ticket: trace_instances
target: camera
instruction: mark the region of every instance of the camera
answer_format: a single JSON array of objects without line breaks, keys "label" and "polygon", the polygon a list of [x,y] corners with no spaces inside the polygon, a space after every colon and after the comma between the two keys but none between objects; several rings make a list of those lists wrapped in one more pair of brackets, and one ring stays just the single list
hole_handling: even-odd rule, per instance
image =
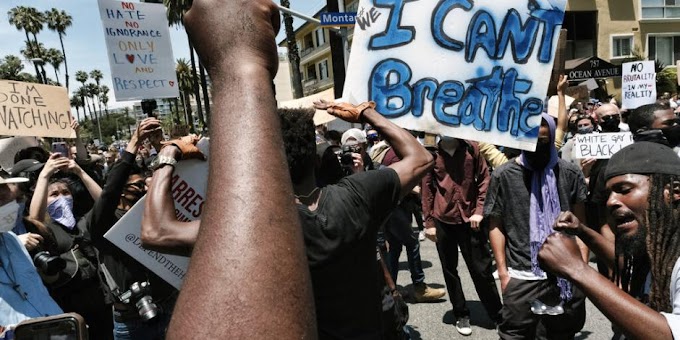
[{"label": "camera", "polygon": [[357,145],[343,145],[341,149],[340,162],[342,166],[352,167],[353,163],[353,160],[352,153],[360,153],[361,148]]},{"label": "camera", "polygon": [[58,256],[52,256],[50,252],[46,251],[39,251],[33,255],[33,262],[36,268],[41,272],[46,275],[50,276],[55,275],[61,271],[66,267],[66,263],[64,259],[63,259]]},{"label": "camera", "polygon": [[151,289],[150,284],[147,280],[143,282],[135,282],[130,285],[130,289],[122,294],[118,297],[121,302],[126,304],[130,304],[134,303],[142,320],[147,322],[157,316],[158,312],[158,308],[150,294],[151,294]]}]

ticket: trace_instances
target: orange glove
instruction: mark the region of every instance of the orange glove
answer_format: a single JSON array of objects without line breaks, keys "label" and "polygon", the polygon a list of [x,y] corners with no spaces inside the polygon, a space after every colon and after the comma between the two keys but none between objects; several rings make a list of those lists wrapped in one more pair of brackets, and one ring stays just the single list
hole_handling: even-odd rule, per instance
[{"label": "orange glove", "polygon": [[365,109],[370,108],[374,109],[376,105],[374,101],[365,102],[357,106],[347,103],[337,103],[327,102],[322,100],[314,103],[316,109],[326,109],[328,113],[344,120],[351,123],[362,123],[362,113]]},{"label": "orange glove", "polygon": [[196,147],[197,143],[202,137],[192,134],[183,137],[165,142],[161,142],[163,145],[163,147],[170,145],[176,146],[180,151],[184,160],[189,159],[197,159],[204,160],[205,158],[201,151]]}]

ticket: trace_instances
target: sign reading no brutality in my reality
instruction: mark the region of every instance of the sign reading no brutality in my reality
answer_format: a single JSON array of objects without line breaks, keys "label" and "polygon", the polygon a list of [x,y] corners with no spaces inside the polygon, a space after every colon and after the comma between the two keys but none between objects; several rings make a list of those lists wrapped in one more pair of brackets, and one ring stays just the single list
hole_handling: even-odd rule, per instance
[{"label": "sign reading no brutality in my reality", "polygon": [[573,150],[574,154],[574,158],[579,159],[595,158],[598,159],[608,159],[621,149],[633,143],[633,135],[629,132],[621,132],[617,133],[604,133],[578,134],[574,136],[575,142]]},{"label": "sign reading no brutality in my reality", "polygon": [[161,4],[99,0],[99,8],[104,30],[111,69],[115,98],[119,101],[155,98],[173,98],[179,95],[175,69],[175,61],[173,56],[165,7]]},{"label": "sign reading no brutality in my reality", "polygon": [[31,136],[48,137],[75,138],[75,131],[70,127],[71,121],[70,103],[67,90],[63,87],[4,80],[0,80],[0,135],[11,136]]},{"label": "sign reading no brutality in my reality", "polygon": [[622,106],[628,109],[634,109],[640,106],[653,103],[657,100],[655,61],[636,61],[622,64],[623,71],[622,80]]},{"label": "sign reading no brutality in my reality", "polygon": [[[145,205],[146,196],[144,196],[103,236],[157,275],[176,288],[180,288],[185,277],[189,261],[189,257],[165,254],[143,248],[141,241],[141,223]],[[206,191],[208,175],[208,161],[188,160],[177,164],[172,178],[171,191],[172,197],[175,204],[175,213],[178,220],[184,222],[198,219],[202,212]],[[209,142],[208,138],[203,138],[197,145],[201,152],[208,157]]]},{"label": "sign reading no brutality in my reality", "polygon": [[355,104],[368,100],[376,101],[376,110],[400,126],[410,129],[503,145],[528,150],[534,150],[551,72],[566,0],[515,1],[511,0],[475,0],[444,1],[434,0],[408,1],[390,1],[360,0],[343,99]]}]

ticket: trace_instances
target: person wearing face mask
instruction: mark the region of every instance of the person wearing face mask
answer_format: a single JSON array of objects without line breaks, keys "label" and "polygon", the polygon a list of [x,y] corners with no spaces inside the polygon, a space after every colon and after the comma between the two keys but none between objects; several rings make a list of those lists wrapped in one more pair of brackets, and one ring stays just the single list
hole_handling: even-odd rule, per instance
[{"label": "person wearing face mask", "polygon": [[39,227],[43,221],[45,226],[37,230],[45,240],[50,240],[40,246],[38,250],[45,250],[60,257],[65,265],[62,269],[54,273],[41,269],[41,276],[51,295],[64,311],[81,314],[89,326],[89,337],[95,339],[110,339],[112,326],[111,305],[104,300],[104,291],[99,279],[97,253],[86,224],[78,222],[74,214],[74,199],[68,178],[57,176],[67,172],[76,176],[84,183],[91,196],[96,199],[101,195],[101,187],[73,160],[55,153],[46,163],[39,175],[29,209],[29,218]]},{"label": "person wearing face mask", "polygon": [[629,121],[629,125],[634,136],[634,141],[648,141],[665,144],[669,146],[680,156],[680,121],[673,111],[671,107],[665,104],[654,103],[642,106],[636,109],[630,114]]},{"label": "person wearing face mask", "polygon": [[[586,198],[586,185],[580,170],[574,165],[559,159],[554,145],[555,131],[554,119],[543,113],[543,120],[538,133],[538,141],[534,152],[523,151],[522,155],[504,164],[493,172],[484,207],[484,214],[490,225],[489,237],[495,258],[501,284],[503,306],[498,331],[502,339],[570,339],[583,327],[585,320],[585,300],[583,294],[565,281],[558,278],[556,283],[550,281],[538,265],[538,249],[552,231],[552,226],[561,211],[572,211],[578,216],[583,216],[583,203]],[[564,314],[559,315],[536,315],[528,307],[537,300],[544,299],[545,290],[559,290],[563,303]],[[587,261],[588,249],[581,242],[581,258]]]},{"label": "person wearing face mask", "polygon": [[[595,123],[591,116],[585,115],[577,115],[574,120],[574,127],[576,131],[576,134],[586,134],[593,133],[595,128]],[[573,164],[578,164],[576,159],[573,156],[573,149],[575,141],[574,138],[570,138],[559,151],[560,158]]]},{"label": "person wearing face mask", "polygon": [[18,217],[19,205],[16,200],[16,191],[11,188],[14,184],[29,181],[25,178],[0,178],[0,329],[6,329],[30,318],[61,314],[62,310],[50,296],[46,288],[43,284],[29,254],[18,238],[11,230],[15,227]]}]

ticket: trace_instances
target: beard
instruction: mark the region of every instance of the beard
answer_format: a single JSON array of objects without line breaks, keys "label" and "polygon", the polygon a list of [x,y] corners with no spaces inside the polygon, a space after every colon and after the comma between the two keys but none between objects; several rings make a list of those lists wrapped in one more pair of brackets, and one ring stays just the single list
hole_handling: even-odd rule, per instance
[{"label": "beard", "polygon": [[642,220],[636,219],[638,226],[637,231],[631,235],[624,234],[616,235],[615,242],[615,252],[616,256],[623,256],[627,257],[630,256],[637,257],[646,255],[646,243],[648,222],[646,216]]}]

